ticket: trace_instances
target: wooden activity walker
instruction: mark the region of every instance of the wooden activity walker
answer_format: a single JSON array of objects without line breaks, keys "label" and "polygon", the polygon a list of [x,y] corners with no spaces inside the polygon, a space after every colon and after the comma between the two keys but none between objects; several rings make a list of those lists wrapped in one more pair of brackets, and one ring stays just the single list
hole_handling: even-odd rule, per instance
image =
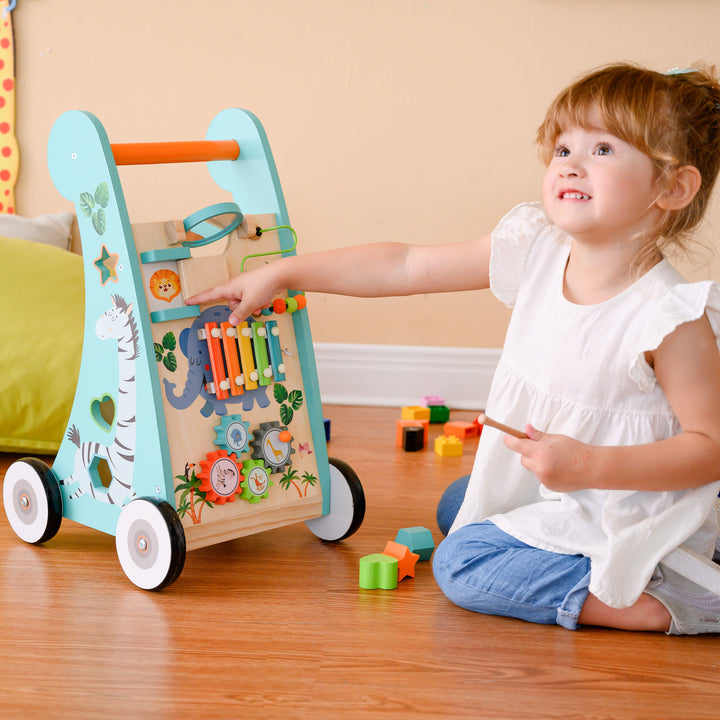
[{"label": "wooden activity walker", "polygon": [[[51,178],[60,193],[75,204],[84,256],[85,321],[81,367],[67,429],[52,468],[34,457],[13,462],[4,478],[4,508],[14,532],[27,543],[44,543],[56,534],[64,517],[115,536],[121,568],[136,586],[156,590],[178,579],[187,551],[303,520],[321,540],[338,541],[355,532],[363,521],[365,502],[361,483],[347,463],[329,457],[305,297],[292,291],[277,298],[270,307],[233,328],[227,320],[231,310],[225,302],[200,306],[186,305],[185,298],[246,270],[294,253],[296,243],[267,139],[258,118],[246,111],[228,108],[214,118],[203,142],[110,144],[102,124],[91,114],[73,110],[60,116],[52,129],[47,150]],[[130,225],[117,166],[206,161],[213,180],[233,198],[191,213],[186,219]]]}]

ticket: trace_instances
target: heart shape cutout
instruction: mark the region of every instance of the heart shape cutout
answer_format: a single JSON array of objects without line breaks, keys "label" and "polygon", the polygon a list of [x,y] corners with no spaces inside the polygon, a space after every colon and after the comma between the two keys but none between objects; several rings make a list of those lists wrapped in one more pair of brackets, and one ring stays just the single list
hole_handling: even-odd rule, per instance
[{"label": "heart shape cutout", "polygon": [[114,423],[115,415],[115,403],[113,397],[108,394],[104,394],[99,398],[92,398],[90,412],[93,419],[100,428],[106,432],[110,432]]}]

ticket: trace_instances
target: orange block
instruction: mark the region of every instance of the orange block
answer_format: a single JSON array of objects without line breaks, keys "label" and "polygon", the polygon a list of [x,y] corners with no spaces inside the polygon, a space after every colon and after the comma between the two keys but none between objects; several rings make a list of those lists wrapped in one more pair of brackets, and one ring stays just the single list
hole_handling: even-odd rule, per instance
[{"label": "orange block", "polygon": [[476,424],[459,421],[450,421],[446,423],[445,422],[443,430],[445,436],[454,436],[463,439],[474,436],[478,434],[478,428]]},{"label": "orange block", "polygon": [[396,445],[399,449],[403,447],[403,427],[422,427],[424,431],[424,445],[427,447],[429,431],[429,420],[412,420],[401,419],[397,420],[396,433]]},{"label": "orange block", "polygon": [[393,541],[388,541],[383,554],[398,559],[398,581],[400,581],[405,577],[409,576],[415,578],[415,566],[421,555],[411,552],[407,546]]}]

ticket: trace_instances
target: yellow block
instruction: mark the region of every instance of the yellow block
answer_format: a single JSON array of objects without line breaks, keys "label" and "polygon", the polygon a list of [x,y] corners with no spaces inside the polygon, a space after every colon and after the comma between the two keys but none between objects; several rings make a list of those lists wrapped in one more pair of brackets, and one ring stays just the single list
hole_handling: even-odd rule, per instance
[{"label": "yellow block", "polygon": [[401,418],[404,420],[430,420],[430,408],[421,406],[406,406],[401,409]]},{"label": "yellow block", "polygon": [[434,448],[436,454],[442,457],[446,457],[461,456],[463,451],[463,444],[461,440],[454,436],[440,436],[435,439]]}]

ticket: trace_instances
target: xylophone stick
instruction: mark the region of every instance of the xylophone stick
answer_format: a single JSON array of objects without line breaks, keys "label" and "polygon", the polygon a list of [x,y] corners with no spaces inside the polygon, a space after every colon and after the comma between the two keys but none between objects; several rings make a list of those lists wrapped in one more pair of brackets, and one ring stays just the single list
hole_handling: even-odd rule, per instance
[{"label": "xylophone stick", "polygon": [[521,439],[527,439],[528,435],[523,432],[489,418],[485,413],[481,413],[478,417],[478,421],[480,424],[489,426],[499,430],[505,433]]}]

